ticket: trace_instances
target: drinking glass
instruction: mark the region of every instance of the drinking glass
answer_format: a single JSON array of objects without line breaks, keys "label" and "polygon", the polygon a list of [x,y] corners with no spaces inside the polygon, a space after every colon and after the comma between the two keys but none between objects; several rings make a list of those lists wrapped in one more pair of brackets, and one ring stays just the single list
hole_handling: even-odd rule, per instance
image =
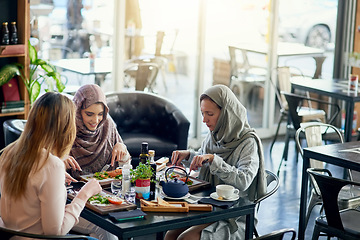
[{"label": "drinking glass", "polygon": [[122,181],[120,180],[115,180],[111,182],[111,190],[113,194],[120,197],[121,195],[122,185]]},{"label": "drinking glass", "polygon": [[136,197],[135,189],[134,187],[130,187],[128,191],[125,194],[125,200],[131,203],[134,203],[135,205]]}]

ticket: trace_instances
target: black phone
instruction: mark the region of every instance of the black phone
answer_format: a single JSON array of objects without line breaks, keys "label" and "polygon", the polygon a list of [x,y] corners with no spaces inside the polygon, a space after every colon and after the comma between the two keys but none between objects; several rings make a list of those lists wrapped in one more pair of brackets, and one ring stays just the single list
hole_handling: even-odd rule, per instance
[{"label": "black phone", "polygon": [[73,189],[75,191],[79,191],[86,183],[82,181],[77,181],[79,182],[72,182],[69,186],[69,188]]}]

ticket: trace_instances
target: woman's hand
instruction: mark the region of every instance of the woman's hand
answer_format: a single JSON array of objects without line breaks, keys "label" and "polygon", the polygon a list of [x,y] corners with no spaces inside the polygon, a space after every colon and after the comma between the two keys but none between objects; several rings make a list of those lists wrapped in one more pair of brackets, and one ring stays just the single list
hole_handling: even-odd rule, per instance
[{"label": "woman's hand", "polygon": [[214,155],[212,154],[207,154],[203,155],[199,155],[195,156],[191,162],[190,167],[190,173],[193,170],[198,170],[199,167],[203,166],[203,164],[208,163],[206,162],[212,163],[213,159],[214,159]]},{"label": "woman's hand", "polygon": [[112,151],[111,166],[114,166],[115,161],[117,161],[122,165],[129,161],[130,159],[130,154],[128,153],[126,145],[122,143],[118,142],[119,143],[116,143]]},{"label": "woman's hand", "polygon": [[186,150],[177,150],[172,152],[171,163],[176,166],[178,166],[182,165],[182,160],[187,159],[188,159],[190,155],[190,151]]},{"label": "woman's hand", "polygon": [[70,169],[82,171],[81,167],[80,166],[76,160],[71,156],[68,156],[64,161],[66,169]]},{"label": "woman's hand", "polygon": [[77,195],[77,197],[85,201],[87,201],[90,197],[99,193],[102,191],[102,188],[98,181],[96,179],[92,179],[86,183],[81,189]]},{"label": "woman's hand", "polygon": [[65,183],[68,185],[72,184],[70,183],[73,182],[79,182],[71,176],[71,175],[66,172],[65,173]]}]

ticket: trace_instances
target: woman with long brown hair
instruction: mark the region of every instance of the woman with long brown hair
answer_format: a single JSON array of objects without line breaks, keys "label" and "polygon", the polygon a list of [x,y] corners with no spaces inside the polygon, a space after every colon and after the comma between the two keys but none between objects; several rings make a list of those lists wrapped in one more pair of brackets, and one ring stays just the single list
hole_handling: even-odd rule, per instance
[{"label": "woman with long brown hair", "polygon": [[32,233],[41,234],[61,235],[66,234],[79,220],[79,216],[88,198],[100,192],[102,188],[96,180],[90,181],[82,188],[70,204],[66,204],[67,194],[65,184],[65,166],[63,158],[68,155],[76,136],[75,113],[75,107],[72,101],[65,96],[58,93],[48,92],[41,96],[32,107],[24,130],[19,139],[6,147],[0,157],[1,217],[5,226],[11,229]]}]

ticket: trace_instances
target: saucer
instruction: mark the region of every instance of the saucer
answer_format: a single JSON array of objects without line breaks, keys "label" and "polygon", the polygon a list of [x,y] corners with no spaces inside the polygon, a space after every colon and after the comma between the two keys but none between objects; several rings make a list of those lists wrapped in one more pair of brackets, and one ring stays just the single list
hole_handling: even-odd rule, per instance
[{"label": "saucer", "polygon": [[182,197],[176,198],[167,196],[162,190],[161,192],[161,196],[163,196],[165,198],[173,200],[181,200],[186,199],[190,197],[190,193],[188,193]]},{"label": "saucer", "polygon": [[210,194],[210,197],[216,200],[221,201],[235,201],[239,199],[239,195],[235,194],[233,194],[230,198],[226,199],[219,199],[219,197],[216,192],[214,192]]}]

